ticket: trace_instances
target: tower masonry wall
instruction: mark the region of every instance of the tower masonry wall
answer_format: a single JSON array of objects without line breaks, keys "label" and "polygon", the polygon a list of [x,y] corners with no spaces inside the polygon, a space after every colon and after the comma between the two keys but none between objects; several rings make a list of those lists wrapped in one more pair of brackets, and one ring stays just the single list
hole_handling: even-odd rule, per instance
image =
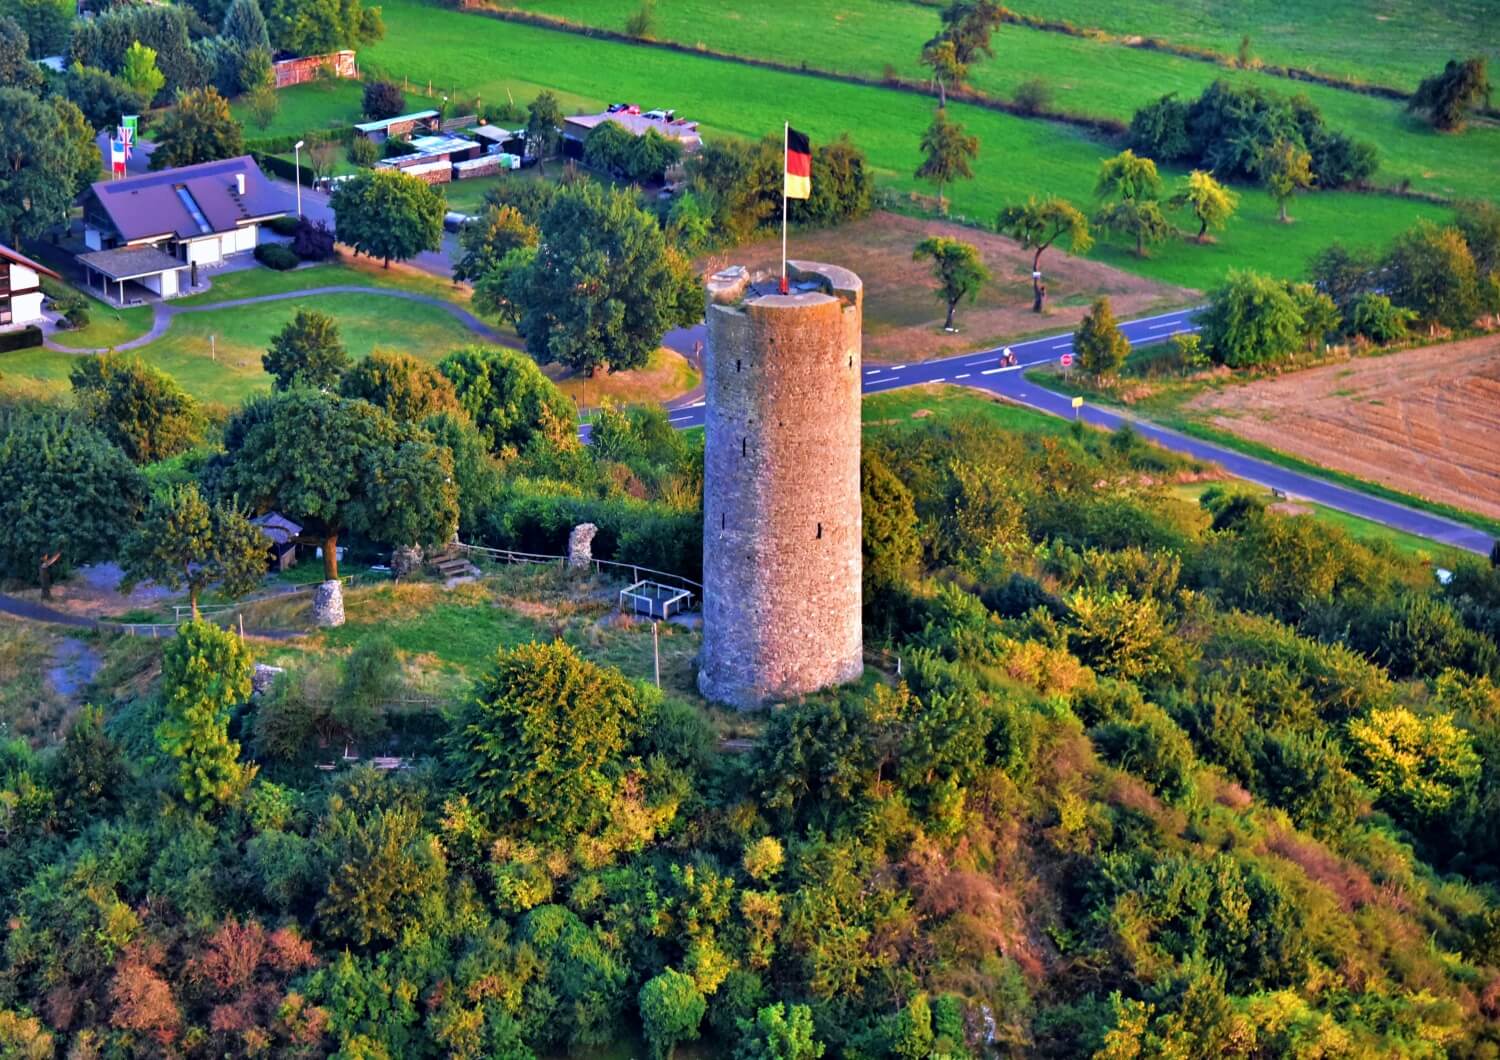
[{"label": "tower masonry wall", "polygon": [[863,670],[861,612],[860,412],[862,285],[856,274],[829,264],[790,262],[791,293],[781,296],[771,282],[756,285],[742,269],[719,273],[709,282],[705,360],[706,422],[704,522],[704,639],[698,686],[706,697],[747,710],[857,678]]}]

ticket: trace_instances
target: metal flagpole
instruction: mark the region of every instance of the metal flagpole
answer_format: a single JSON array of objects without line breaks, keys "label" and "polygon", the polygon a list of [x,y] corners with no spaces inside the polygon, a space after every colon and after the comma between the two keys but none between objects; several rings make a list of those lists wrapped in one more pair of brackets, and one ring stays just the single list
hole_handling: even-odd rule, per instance
[{"label": "metal flagpole", "polygon": [[788,294],[787,265],[787,226],[788,206],[786,182],[787,176],[786,169],[787,165],[789,137],[789,122],[784,122],[783,155],[783,200],[782,265],[780,285],[781,294]]}]

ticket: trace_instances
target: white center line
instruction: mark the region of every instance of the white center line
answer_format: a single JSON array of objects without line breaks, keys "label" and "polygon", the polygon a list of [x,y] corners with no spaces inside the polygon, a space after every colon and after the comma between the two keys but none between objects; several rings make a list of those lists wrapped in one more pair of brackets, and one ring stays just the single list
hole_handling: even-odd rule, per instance
[{"label": "white center line", "polygon": [[873,375],[879,373],[882,369],[876,368],[866,370],[866,375]]},{"label": "white center line", "polygon": [[945,377],[937,377],[927,381],[933,383],[937,383],[946,382]]},{"label": "white center line", "polygon": [[995,368],[993,369],[985,370],[980,373],[982,375],[989,375],[998,373],[1004,370],[1003,368]]},{"label": "white center line", "polygon": [[965,367],[975,367],[989,362],[991,358],[985,358],[985,359],[969,362],[965,362]]},{"label": "white center line", "polygon": [[893,372],[902,370],[908,367],[906,364],[891,366],[890,370]]},{"label": "white center line", "polygon": [[1181,322],[1178,321],[1152,324],[1148,325],[1148,330],[1158,330],[1164,328],[1170,328],[1179,326]]},{"label": "white center line", "polygon": [[957,375],[953,378],[960,379],[969,378],[971,373],[962,373]]},{"label": "white center line", "polygon": [[1060,349],[1064,349],[1069,348],[1072,344],[1071,339],[1070,341],[1055,345],[1050,348],[1055,350]]},{"label": "white center line", "polygon": [[871,380],[866,383],[866,386],[871,386],[889,384],[901,382],[901,380],[894,378],[883,378],[885,379]]}]

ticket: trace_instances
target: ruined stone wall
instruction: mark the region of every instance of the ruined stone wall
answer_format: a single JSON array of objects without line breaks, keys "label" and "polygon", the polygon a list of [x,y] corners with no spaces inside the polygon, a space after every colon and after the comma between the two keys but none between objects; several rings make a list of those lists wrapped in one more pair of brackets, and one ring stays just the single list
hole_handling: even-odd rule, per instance
[{"label": "ruined stone wall", "polygon": [[853,679],[862,672],[861,588],[860,411],[862,288],[859,278],[841,267],[794,262],[793,285],[817,282],[817,290],[762,294],[742,273],[722,272],[709,282],[705,360],[706,426],[704,525],[704,643],[698,686],[707,698],[747,709]]}]

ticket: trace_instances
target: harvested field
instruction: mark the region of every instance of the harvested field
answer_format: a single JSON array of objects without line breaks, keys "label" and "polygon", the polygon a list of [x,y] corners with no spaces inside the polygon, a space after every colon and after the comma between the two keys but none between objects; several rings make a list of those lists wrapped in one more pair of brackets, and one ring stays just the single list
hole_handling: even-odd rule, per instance
[{"label": "harvested field", "polygon": [[[907,362],[943,356],[1036,334],[1074,329],[1095,297],[1109,295],[1117,318],[1123,319],[1192,304],[1201,298],[1196,292],[1126,273],[1096,261],[1073,257],[1052,247],[1043,257],[1042,265],[1049,291],[1048,311],[1040,316],[1032,313],[1031,255],[1010,238],[952,224],[878,212],[863,221],[833,229],[791,234],[789,256],[838,264],[858,272],[865,284],[865,358],[872,361]],[[918,242],[931,235],[955,237],[976,245],[993,276],[974,303],[961,303],[957,313],[958,335],[943,334],[945,307],[936,294],[929,263],[913,262],[911,253]],[[744,264],[753,269],[779,269],[780,241],[777,237],[738,248],[716,257],[710,265]]]},{"label": "harvested field", "polygon": [[1319,368],[1204,394],[1186,406],[1218,428],[1319,464],[1492,518],[1500,517],[1500,334]]}]

